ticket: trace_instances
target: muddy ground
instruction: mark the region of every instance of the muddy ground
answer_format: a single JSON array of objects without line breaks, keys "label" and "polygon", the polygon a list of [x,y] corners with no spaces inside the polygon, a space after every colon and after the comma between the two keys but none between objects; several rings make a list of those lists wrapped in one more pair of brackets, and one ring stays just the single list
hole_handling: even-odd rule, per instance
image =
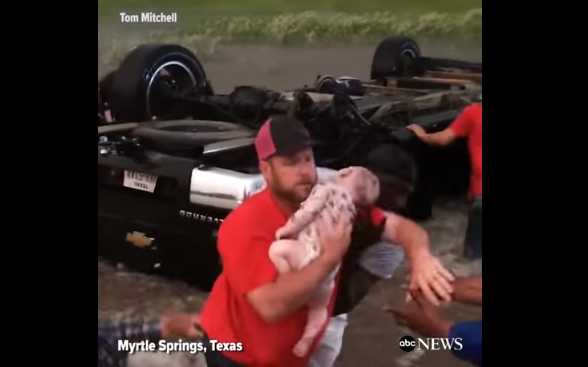
[{"label": "muddy ground", "polygon": [[[415,334],[397,325],[391,317],[380,311],[382,306],[389,303],[396,304],[404,302],[402,288],[406,275],[406,267],[402,266],[392,279],[384,281],[374,287],[365,299],[353,312],[345,336],[339,367],[355,367],[363,364],[375,367],[412,366],[430,367],[437,366],[467,366],[467,364],[457,360],[447,352],[407,353],[400,350],[397,343],[400,337]],[[115,318],[139,316],[154,317],[169,309],[190,312],[199,310],[207,294],[182,282],[151,276],[130,271],[123,266],[100,260],[98,264],[99,274],[98,288],[99,306],[99,318]],[[481,263],[465,263],[459,259],[462,249],[461,240],[466,224],[466,203],[455,199],[442,199],[434,206],[434,217],[422,223],[431,236],[432,250],[446,266],[460,275],[479,274],[481,270]],[[205,367],[200,355],[195,357],[179,353],[168,356],[149,353],[139,353],[130,358],[130,366],[155,367],[163,366],[178,367]],[[481,308],[455,304],[446,308],[444,312],[447,317],[456,320],[472,320],[481,317]]]},{"label": "muddy ground", "polygon": [[[203,58],[204,67],[217,92],[230,92],[235,85],[255,84],[280,89],[297,87],[313,81],[317,74],[325,73],[367,78],[375,45],[323,47],[286,47],[255,45],[217,45],[214,53]],[[401,336],[414,334],[396,325],[393,318],[379,311],[384,304],[402,302],[403,294],[400,288],[406,276],[406,268],[402,267],[393,278],[377,285],[351,315],[345,338],[339,366],[346,367],[364,366],[379,367],[404,366],[467,366],[446,352],[406,353],[400,350],[397,343]],[[133,272],[119,265],[98,260],[99,279],[98,283],[99,317],[154,316],[168,309],[188,311],[198,311],[207,294],[184,283]],[[459,256],[462,250],[461,242],[465,230],[467,206],[463,198],[440,198],[434,207],[433,218],[422,223],[429,232],[432,240],[432,249],[448,267],[463,275],[479,273],[482,265],[462,263]],[[203,366],[200,356],[195,358],[179,353],[168,357],[155,354],[136,354],[129,360],[131,366]],[[432,56],[460,58],[472,61],[481,61],[481,50],[480,46],[458,47],[449,43],[432,43],[422,45],[424,55]],[[449,318],[462,320],[482,317],[480,308],[453,304],[444,311]],[[102,59],[98,71],[99,76],[104,75],[111,67]]]}]

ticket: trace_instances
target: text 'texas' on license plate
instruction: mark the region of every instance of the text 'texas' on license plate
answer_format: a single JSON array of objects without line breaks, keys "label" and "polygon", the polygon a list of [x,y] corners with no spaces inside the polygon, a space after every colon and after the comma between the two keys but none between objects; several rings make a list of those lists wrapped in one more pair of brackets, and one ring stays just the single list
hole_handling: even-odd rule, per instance
[{"label": "text 'texas' on license plate", "polygon": [[123,186],[147,192],[154,193],[158,177],[153,175],[145,174],[140,172],[125,170],[124,173],[124,179]]}]

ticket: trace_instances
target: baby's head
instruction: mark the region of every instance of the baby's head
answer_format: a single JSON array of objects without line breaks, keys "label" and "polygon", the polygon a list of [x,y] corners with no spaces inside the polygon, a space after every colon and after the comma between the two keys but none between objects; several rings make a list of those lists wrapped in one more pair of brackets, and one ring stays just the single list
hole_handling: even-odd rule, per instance
[{"label": "baby's head", "polygon": [[336,183],[347,188],[351,194],[354,204],[360,206],[366,206],[375,203],[379,196],[380,189],[378,178],[366,168],[357,166],[352,166],[339,171],[335,179]]}]

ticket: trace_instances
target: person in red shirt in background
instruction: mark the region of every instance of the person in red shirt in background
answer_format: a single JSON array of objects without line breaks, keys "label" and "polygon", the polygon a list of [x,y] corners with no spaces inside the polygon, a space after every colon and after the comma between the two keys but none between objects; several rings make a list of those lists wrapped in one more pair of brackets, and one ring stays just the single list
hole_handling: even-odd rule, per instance
[{"label": "person in red shirt in background", "polygon": [[461,138],[467,138],[471,165],[471,169],[469,193],[469,198],[471,202],[465,239],[464,244],[464,256],[470,259],[479,259],[482,255],[482,140],[482,103],[474,103],[465,108],[463,111],[449,127],[440,132],[428,134],[421,126],[415,124],[409,125],[407,128],[414,132],[421,141],[429,145],[438,146],[446,146]]},{"label": "person in red shirt in background", "polygon": [[[321,235],[322,253],[304,268],[290,273],[279,274],[269,257],[268,251],[275,238],[275,232],[282,226],[308,196],[318,179],[309,133],[300,121],[290,116],[279,116],[268,119],[260,129],[255,142],[260,168],[267,185],[264,190],[250,197],[228,215],[221,225],[218,235],[218,247],[223,267],[201,311],[201,323],[208,349],[205,355],[209,367],[257,366],[262,367],[306,367],[326,328],[317,337],[309,354],[302,359],[293,355],[292,349],[304,331],[308,314],[307,304],[320,285],[344,258],[353,241],[353,236],[346,223],[325,223]],[[410,289],[420,289],[427,299],[437,305],[443,300],[450,302],[453,277],[430,252],[428,235],[425,230],[415,223],[397,215],[373,207],[358,218],[362,226],[372,228],[378,239],[398,244],[403,249],[410,264]],[[330,317],[336,310],[341,286],[346,284],[344,264],[337,278],[337,285],[328,308]],[[347,312],[348,308],[343,307],[337,312]]]}]

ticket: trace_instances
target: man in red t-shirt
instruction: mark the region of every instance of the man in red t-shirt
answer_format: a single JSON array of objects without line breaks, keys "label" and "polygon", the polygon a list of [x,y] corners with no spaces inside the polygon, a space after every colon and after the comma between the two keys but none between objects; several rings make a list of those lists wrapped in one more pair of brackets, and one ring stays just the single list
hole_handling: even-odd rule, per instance
[{"label": "man in red t-shirt", "polygon": [[[300,121],[288,116],[279,116],[268,119],[261,128],[255,142],[260,168],[268,187],[251,197],[227,216],[218,232],[218,247],[223,267],[201,312],[202,325],[209,345],[206,355],[208,366],[249,366],[306,367],[312,352],[304,358],[297,358],[291,351],[305,329],[308,311],[306,306],[318,287],[343,259],[351,242],[351,234],[344,223],[326,224],[321,234],[322,254],[303,269],[280,275],[269,258],[268,251],[277,231],[307,198],[317,181],[317,172],[308,132]],[[439,299],[450,302],[453,276],[430,253],[427,233],[418,225],[406,219],[373,207],[363,214],[364,221],[381,228],[381,238],[402,245],[411,264],[410,289],[420,289],[432,303],[439,304]],[[338,292],[335,291],[329,306],[329,315],[333,315]],[[324,332],[324,327],[314,342],[313,351]],[[339,273],[336,289],[341,285]],[[341,312],[347,311],[343,305]]]},{"label": "man in red t-shirt", "polygon": [[470,210],[465,242],[465,256],[469,258],[480,258],[482,254],[481,233],[482,223],[482,103],[474,103],[465,108],[464,110],[449,127],[440,132],[428,134],[421,126],[415,124],[409,125],[407,128],[413,131],[420,140],[429,145],[440,146],[446,146],[461,138],[467,139],[471,165],[471,170],[469,192],[469,197],[472,202]]}]

